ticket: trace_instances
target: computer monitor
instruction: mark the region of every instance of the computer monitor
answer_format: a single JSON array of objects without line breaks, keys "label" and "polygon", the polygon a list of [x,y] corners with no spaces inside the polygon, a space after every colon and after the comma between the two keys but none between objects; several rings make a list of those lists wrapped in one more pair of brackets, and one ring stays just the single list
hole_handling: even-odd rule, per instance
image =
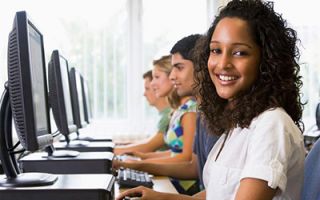
[{"label": "computer monitor", "polygon": [[316,109],[315,116],[316,118],[316,122],[317,130],[320,130],[320,103],[318,103]]},{"label": "computer monitor", "polygon": [[48,68],[49,90],[49,100],[52,110],[53,116],[59,131],[61,133],[65,136],[65,138],[68,143],[70,142],[69,138],[69,134],[77,132],[77,127],[75,123],[74,124],[73,112],[70,89],[69,80],[69,72],[68,63],[66,59],[60,54],[58,50],[54,50],[52,53]]},{"label": "computer monitor", "polygon": [[86,127],[87,123],[85,119],[84,103],[84,99],[82,94],[81,75],[79,71],[74,67],[73,66],[70,70],[70,85],[72,101],[73,113],[74,119],[78,129]]},{"label": "computer monitor", "polygon": [[84,112],[85,120],[88,124],[90,123],[92,118],[92,114],[90,98],[89,98],[90,96],[88,87],[87,80],[81,75],[82,94],[84,102]]},{"label": "computer monitor", "polygon": [[21,173],[14,163],[16,162],[11,144],[8,145],[8,142],[12,136],[11,127],[12,117],[13,117],[17,135],[21,144],[26,151],[32,152],[43,149],[52,145],[53,137],[51,134],[47,96],[47,90],[45,60],[43,37],[41,33],[30,20],[26,12],[22,11],[16,13],[12,30],[9,35],[8,44],[8,84],[1,99],[0,120],[0,144],[1,148],[0,153],[1,160],[6,176],[6,178],[0,180],[0,186],[31,186],[48,185],[52,184],[57,180],[57,176],[44,173]]}]

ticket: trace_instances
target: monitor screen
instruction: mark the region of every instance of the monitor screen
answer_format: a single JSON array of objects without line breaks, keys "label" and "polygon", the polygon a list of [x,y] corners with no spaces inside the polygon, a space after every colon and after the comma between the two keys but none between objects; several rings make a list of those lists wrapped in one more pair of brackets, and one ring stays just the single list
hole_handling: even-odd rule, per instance
[{"label": "monitor screen", "polygon": [[45,91],[47,91],[45,87],[44,81],[44,71],[43,62],[42,58],[43,58],[41,46],[41,35],[28,23],[28,28],[30,56],[30,70],[32,90],[33,109],[35,121],[35,125],[38,135],[42,135],[48,133],[48,125],[46,111],[47,107],[46,102],[46,97]]},{"label": "monitor screen", "polygon": [[67,123],[70,125],[74,125],[74,122],[72,110],[71,97],[69,81],[69,72],[67,62],[62,56],[59,56],[60,63],[61,69],[61,74],[63,91],[65,104],[66,109]]},{"label": "monitor screen", "polygon": [[74,117],[75,122],[78,128],[82,128],[86,126],[87,124],[87,122],[85,120],[84,106],[84,102],[82,94],[81,77],[81,76],[80,72],[75,69],[74,67],[70,69],[70,81],[72,100],[72,105],[73,109]]},{"label": "monitor screen", "polygon": [[48,113],[47,95],[46,72],[45,65],[43,39],[42,35],[31,22],[27,17],[26,12],[22,11],[23,12],[17,12],[14,22],[13,29],[9,35],[8,54],[8,81],[12,112],[18,136],[21,143],[24,148],[29,151],[36,151],[52,144],[53,139],[50,133],[49,112]]},{"label": "monitor screen", "polygon": [[48,76],[49,78],[49,98],[52,111],[56,124],[60,132],[67,137],[71,133],[77,131],[77,127],[74,122],[73,111],[71,100],[71,97],[69,81],[69,76],[68,63],[66,59],[60,54],[58,50],[53,50],[49,64]]}]

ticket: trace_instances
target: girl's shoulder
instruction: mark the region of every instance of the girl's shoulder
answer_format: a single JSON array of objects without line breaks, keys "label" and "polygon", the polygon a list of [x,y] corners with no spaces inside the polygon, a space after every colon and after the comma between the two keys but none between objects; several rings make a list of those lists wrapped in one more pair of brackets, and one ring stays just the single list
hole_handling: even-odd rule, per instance
[{"label": "girl's shoulder", "polygon": [[280,129],[285,130],[291,132],[297,132],[301,133],[301,132],[294,122],[290,116],[283,108],[279,107],[275,108],[269,109],[263,112],[253,120],[250,126],[251,127],[257,127],[262,128],[273,127],[274,131],[276,129]]},{"label": "girl's shoulder", "polygon": [[289,121],[287,120],[292,121],[291,117],[288,114],[284,109],[280,107],[275,107],[277,108],[272,108],[267,110],[263,112],[254,119],[257,121],[265,121],[263,120],[272,121],[279,121],[277,120],[284,121],[282,120]]},{"label": "girl's shoulder", "polygon": [[194,98],[190,98],[190,99],[186,101],[183,105],[181,105],[179,110],[180,110],[184,111],[183,110],[187,111],[191,110],[189,111],[194,111],[192,110],[196,111],[197,105],[197,103],[195,99]]}]

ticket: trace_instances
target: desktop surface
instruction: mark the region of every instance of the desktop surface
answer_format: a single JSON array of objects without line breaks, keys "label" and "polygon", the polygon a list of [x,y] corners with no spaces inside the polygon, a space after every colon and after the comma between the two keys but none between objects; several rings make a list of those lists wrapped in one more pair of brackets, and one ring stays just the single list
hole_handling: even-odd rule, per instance
[{"label": "desktop surface", "polygon": [[66,149],[82,152],[113,152],[115,145],[113,142],[95,142],[83,141],[83,143],[82,145],[82,141],[78,140],[79,141],[71,141],[70,144],[67,144],[67,142],[54,142],[53,144],[55,149],[58,150],[68,150]]},{"label": "desktop surface", "polygon": [[113,141],[112,137],[108,137],[100,135],[83,134],[82,134],[77,138],[80,140],[92,141],[97,142],[111,142]]},{"label": "desktop surface", "polygon": [[63,158],[47,157],[47,152],[35,152],[37,153],[32,153],[26,156],[19,160],[20,165],[24,172],[41,172],[63,174],[84,174],[107,173],[111,173],[112,162],[114,155],[110,152],[82,152],[76,157],[71,157],[73,158],[67,157]]},{"label": "desktop surface", "polygon": [[[178,194],[177,190],[175,188],[171,182],[168,177],[162,176],[154,176],[152,180],[153,180],[154,185],[153,186],[153,190],[160,192],[162,192]],[[119,195],[122,192],[129,189],[126,188],[120,188],[120,187],[116,181],[115,183],[115,197]]]},{"label": "desktop surface", "polygon": [[[110,135],[110,137],[100,134],[94,134],[94,131],[91,129],[88,130],[90,131],[86,131],[86,128],[80,130],[78,130],[79,134],[79,136],[78,137],[77,133],[73,133],[69,134],[69,138],[71,141],[76,140],[81,140],[97,142],[112,142],[112,138]],[[64,142],[66,141],[65,137],[61,137],[59,140],[60,142]],[[86,132],[83,132],[84,131]]]},{"label": "desktop surface", "polygon": [[40,187],[20,187],[18,188],[0,187],[0,194],[1,200],[39,200],[43,199],[48,200],[68,200],[72,199],[77,200],[114,200],[114,185],[115,179],[113,175],[107,174],[73,174],[71,175],[58,175],[58,179],[53,185]]}]

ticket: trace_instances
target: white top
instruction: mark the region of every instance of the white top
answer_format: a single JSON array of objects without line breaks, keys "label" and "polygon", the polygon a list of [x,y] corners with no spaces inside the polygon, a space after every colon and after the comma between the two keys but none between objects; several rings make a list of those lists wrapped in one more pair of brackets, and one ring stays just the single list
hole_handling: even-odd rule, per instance
[{"label": "white top", "polygon": [[288,114],[281,108],[265,111],[252,121],[249,128],[236,128],[229,134],[224,146],[219,156],[216,161],[217,155],[227,134],[222,135],[211,150],[204,168],[203,177],[206,190],[207,199],[230,200],[235,198],[241,179],[250,177],[265,180],[271,188],[280,188],[273,200],[292,200],[299,199],[303,181],[303,176],[305,152],[302,133],[294,123]]}]

